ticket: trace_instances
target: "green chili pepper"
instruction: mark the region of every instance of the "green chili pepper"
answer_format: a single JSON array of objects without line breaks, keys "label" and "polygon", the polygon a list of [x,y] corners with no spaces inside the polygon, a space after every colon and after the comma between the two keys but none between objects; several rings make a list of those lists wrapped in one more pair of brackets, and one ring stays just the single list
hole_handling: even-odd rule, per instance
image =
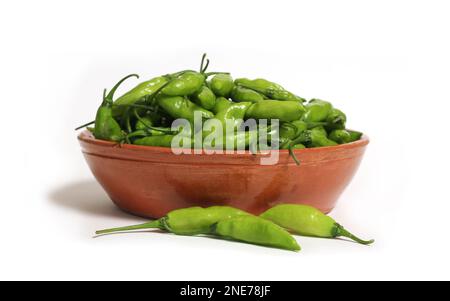
[{"label": "green chili pepper", "polygon": [[275,100],[265,100],[253,104],[249,107],[246,113],[246,118],[263,119],[278,119],[283,122],[287,122],[296,120],[300,119],[305,111],[304,106],[300,102],[296,101],[282,101],[282,102]]},{"label": "green chili pepper", "polygon": [[300,247],[295,239],[285,230],[283,228],[268,220],[263,219],[259,217],[248,215],[250,216],[241,216],[228,219],[224,219],[220,221],[212,227],[212,232],[217,235],[227,238],[245,242],[295,251],[300,250]]},{"label": "green chili pepper", "polygon": [[220,150],[229,149],[236,149],[239,147],[246,148],[250,145],[252,137],[258,138],[258,130],[253,130],[249,131],[238,131],[237,133],[230,135],[218,135],[215,137],[210,135],[214,135],[209,133],[204,134],[203,147],[206,149],[216,149]]},{"label": "green chili pepper", "polygon": [[336,129],[344,129],[346,124],[346,115],[341,111],[337,109],[333,108],[328,116],[327,116],[325,128],[329,131]]},{"label": "green chili pepper", "polygon": [[335,141],[328,139],[326,131],[321,125],[310,130],[309,129],[311,142],[311,147],[334,146],[338,144]]},{"label": "green chili pepper", "polygon": [[279,134],[279,136],[280,138],[293,139],[297,136],[297,127],[291,123],[287,122],[283,122],[280,127]]},{"label": "green chili pepper", "polygon": [[225,133],[227,121],[233,122],[233,128],[236,129],[240,126],[245,116],[247,109],[253,104],[249,102],[243,102],[237,103],[229,102],[226,108],[224,103],[223,107],[216,114],[214,118],[220,121],[222,124],[222,126]]},{"label": "green chili pepper", "polygon": [[[166,135],[148,136],[137,139],[132,143],[138,145],[152,146],[167,147],[171,147],[172,139],[176,136],[174,135],[170,135],[164,134]],[[187,147],[191,147],[190,145]]]},{"label": "green chili pepper", "polygon": [[240,86],[234,86],[233,90],[231,91],[230,96],[233,100],[233,101],[240,102],[256,102],[261,101],[265,99],[264,95],[256,91]]},{"label": "green chili pepper", "polygon": [[308,124],[305,122],[301,120],[296,120],[291,122],[292,125],[295,126],[296,130],[296,136],[297,136],[302,132],[307,130],[308,128]]},{"label": "green chili pepper", "polygon": [[96,234],[103,234],[121,231],[158,228],[179,235],[185,235],[208,234],[211,232],[211,227],[219,221],[239,216],[250,215],[246,212],[232,207],[224,206],[212,206],[207,208],[197,207],[193,207],[174,210],[168,213],[166,216],[154,221],[136,225],[102,230],[96,231]]},{"label": "green chili pepper", "polygon": [[222,111],[229,107],[233,102],[226,98],[222,97],[218,97],[216,100],[216,102],[214,108],[213,107],[212,112],[214,112],[214,114],[216,114],[220,111]]},{"label": "green chili pepper", "polygon": [[114,102],[113,111],[113,116],[117,118],[117,117],[122,115],[128,106],[135,103],[144,96],[151,95],[157,91],[165,84],[169,81],[169,77],[165,76],[159,76],[139,84],[135,87],[120,97]]},{"label": "green chili pepper", "polygon": [[197,72],[193,71],[187,71],[182,73],[177,77],[171,80],[171,82],[161,90],[161,93],[167,96],[185,96],[192,95],[202,87],[205,82],[206,76],[202,73]]},{"label": "green chili pepper", "polygon": [[206,86],[202,86],[199,91],[195,92],[192,97],[193,102],[197,104],[207,110],[210,110],[214,108],[216,100],[216,97],[212,91]]},{"label": "green chili pepper", "polygon": [[332,140],[338,143],[338,144],[342,144],[351,142],[352,140],[351,134],[347,131],[342,129],[338,129],[331,131],[328,137]]},{"label": "green chili pepper", "polygon": [[332,105],[329,102],[318,99],[313,99],[304,107],[306,107],[306,111],[304,115],[303,116],[303,120],[308,123],[311,122],[321,122],[326,120],[332,109]]},{"label": "green chili pepper", "polygon": [[149,126],[153,126],[161,122],[161,116],[158,114],[154,112],[150,112],[143,116],[141,117],[136,120],[135,127],[136,130],[145,129],[149,127]]},{"label": "green chili pepper", "polygon": [[286,90],[280,85],[261,78],[256,79],[252,80],[245,78],[240,78],[235,80],[235,84],[261,93],[270,99],[280,100],[284,100],[297,101],[303,102],[305,100],[302,98],[297,96],[290,92]]},{"label": "green chili pepper", "polygon": [[195,104],[185,97],[180,96],[176,96],[172,97],[163,96],[158,98],[158,105],[174,119],[183,118],[187,120],[192,123],[194,122],[194,113],[197,111],[201,113],[202,117],[206,119],[214,117],[213,113]]},{"label": "green chili pepper", "polygon": [[349,232],[342,226],[338,224],[335,220],[313,207],[305,205],[287,204],[281,204],[269,209],[259,216],[263,218],[271,221],[282,227],[301,235],[329,238],[333,238],[341,236],[347,237],[361,244],[370,244],[374,242],[374,240],[363,240],[355,236]]},{"label": "green chili pepper", "polygon": [[211,89],[215,95],[223,97],[228,97],[230,94],[234,86],[234,83],[232,77],[228,74],[216,74],[211,80],[209,84]]},{"label": "green chili pepper", "polygon": [[356,141],[361,139],[361,137],[363,134],[362,132],[350,130],[346,130],[350,133],[351,138],[350,142]]},{"label": "green chili pepper", "polygon": [[135,74],[130,74],[119,81],[111,90],[105,97],[106,89],[104,90],[103,97],[103,101],[96,113],[94,132],[95,138],[100,139],[114,141],[118,142],[123,140],[125,136],[118,122],[114,119],[113,114],[112,108],[113,104],[113,97],[115,92],[122,82],[131,77],[139,77]]}]

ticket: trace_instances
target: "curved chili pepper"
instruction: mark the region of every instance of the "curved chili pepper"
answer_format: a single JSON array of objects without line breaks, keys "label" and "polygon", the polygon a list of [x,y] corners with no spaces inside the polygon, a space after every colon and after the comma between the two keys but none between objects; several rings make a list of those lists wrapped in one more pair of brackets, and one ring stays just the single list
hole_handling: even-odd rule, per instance
[{"label": "curved chili pepper", "polygon": [[196,92],[192,95],[192,101],[207,110],[210,110],[214,108],[216,102],[216,98],[215,94],[211,91],[211,89],[204,85]]},{"label": "curved chili pepper", "polygon": [[350,233],[333,219],[315,208],[307,205],[287,204],[281,204],[269,209],[259,216],[263,218],[271,221],[282,227],[301,235],[310,236],[329,238],[335,238],[341,236],[347,237],[361,244],[370,244],[374,242],[374,240],[363,240]]},{"label": "curved chili pepper", "polygon": [[206,77],[205,74],[193,71],[187,71],[175,78],[166,86],[161,90],[161,94],[168,96],[186,96],[191,95],[200,89],[204,85]]},{"label": "curved chili pepper", "polygon": [[326,120],[332,109],[332,105],[329,102],[318,99],[312,99],[306,106],[305,104],[306,111],[304,115],[303,116],[303,120],[308,123],[313,122],[321,122]]},{"label": "curved chili pepper", "polygon": [[192,123],[194,122],[194,113],[199,111],[204,119],[212,118],[215,115],[211,112],[195,104],[185,97],[180,96],[176,96],[172,97],[163,96],[159,97],[157,101],[159,106],[172,117],[175,119],[182,118],[187,120]]},{"label": "curved chili pepper", "polygon": [[218,96],[224,97],[228,97],[230,94],[234,86],[234,83],[232,77],[228,74],[216,74],[211,80],[209,84],[210,87],[214,94]]},{"label": "curved chili pepper", "polygon": [[328,116],[327,116],[325,128],[329,131],[336,129],[345,129],[346,121],[347,120],[346,116],[341,110],[334,108],[333,108]]},{"label": "curved chili pepper", "polygon": [[127,79],[131,77],[140,77],[135,74],[130,74],[119,81],[110,91],[105,97],[106,89],[104,90],[102,103],[97,111],[95,122],[94,132],[93,133],[95,138],[100,139],[114,141],[119,142],[123,140],[125,136],[118,122],[114,119],[113,114],[112,108],[113,102],[113,97],[115,92],[120,85]]},{"label": "curved chili pepper", "polygon": [[168,213],[165,217],[146,223],[135,225],[108,229],[96,231],[96,234],[104,234],[122,231],[136,230],[157,228],[179,235],[210,234],[212,225],[213,225],[219,221],[239,216],[250,215],[246,212],[232,207],[224,206],[212,206],[207,208],[197,207],[193,207],[174,210]]},{"label": "curved chili pepper", "polygon": [[159,90],[161,87],[169,81],[169,76],[159,76],[146,81],[141,83],[136,86],[132,89],[121,96],[114,102],[113,113],[115,117],[121,116],[124,112],[128,105],[136,103],[141,98],[152,94]]},{"label": "curved chili pepper", "polygon": [[261,78],[256,79],[252,80],[245,78],[240,78],[235,80],[235,84],[261,93],[270,99],[281,100],[299,101],[303,103],[304,99],[295,95],[292,93],[286,90],[280,85]]},{"label": "curved chili pepper", "polygon": [[279,248],[288,250],[297,251],[301,249],[296,240],[285,230],[283,228],[268,220],[255,216],[247,215],[249,216],[243,216],[235,217],[218,221],[217,224],[213,225],[213,233],[223,237],[245,242],[266,246]]},{"label": "curved chili pepper", "polygon": [[338,143],[338,144],[342,144],[351,142],[352,140],[351,134],[347,131],[342,129],[338,129],[331,131],[328,137],[332,140]]},{"label": "curved chili pepper", "polygon": [[249,107],[246,113],[246,118],[263,119],[278,119],[282,122],[287,122],[296,120],[300,119],[305,111],[304,106],[300,102],[296,101],[285,101],[269,100],[265,100],[260,102],[254,103]]},{"label": "curved chili pepper", "polygon": [[363,134],[362,132],[350,130],[346,130],[350,133],[351,138],[350,142],[356,141],[360,139]]},{"label": "curved chili pepper", "polygon": [[266,97],[262,94],[254,90],[246,88],[242,86],[236,85],[232,90],[230,94],[231,99],[233,99],[233,101],[240,102],[257,102],[266,99]]}]

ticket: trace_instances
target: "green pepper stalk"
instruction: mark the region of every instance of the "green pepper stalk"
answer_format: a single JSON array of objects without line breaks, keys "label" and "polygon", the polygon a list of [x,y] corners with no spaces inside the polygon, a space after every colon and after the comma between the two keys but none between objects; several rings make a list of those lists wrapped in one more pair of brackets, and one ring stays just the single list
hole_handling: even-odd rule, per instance
[{"label": "green pepper stalk", "polygon": [[123,231],[158,228],[175,234],[182,235],[210,234],[211,226],[219,221],[239,216],[250,215],[246,212],[232,207],[224,206],[212,206],[207,208],[197,207],[193,207],[174,210],[170,212],[165,216],[160,219],[141,224],[129,226],[101,230],[94,232],[97,234],[104,234]]},{"label": "green pepper stalk", "polygon": [[374,242],[374,240],[364,240],[352,234],[330,217],[313,207],[305,205],[289,204],[281,204],[267,210],[260,215],[260,217],[270,220],[280,226],[300,235],[327,238],[335,238],[341,236],[349,238],[361,244],[370,244]]}]

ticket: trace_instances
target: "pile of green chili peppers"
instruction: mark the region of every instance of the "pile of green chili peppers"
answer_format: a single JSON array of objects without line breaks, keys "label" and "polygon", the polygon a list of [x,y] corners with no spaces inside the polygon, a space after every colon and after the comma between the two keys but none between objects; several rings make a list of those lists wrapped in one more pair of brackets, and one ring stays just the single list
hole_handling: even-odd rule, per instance
[{"label": "pile of green chili peppers", "polygon": [[[305,100],[275,83],[261,78],[255,79],[240,78],[234,79],[226,72],[207,72],[209,61],[204,54],[198,71],[192,70],[185,70],[156,77],[141,83],[115,100],[113,98],[116,90],[127,78],[139,76],[133,73],[120,80],[109,92],[104,91],[103,100],[97,112],[95,120],[76,129],[95,124],[88,128],[97,139],[113,141],[121,144],[125,143],[150,146],[171,147],[173,138],[183,131],[183,126],[175,129],[171,126],[174,120],[182,118],[194,126],[195,116],[199,116],[205,126],[211,118],[219,121],[224,127],[226,122],[231,121],[235,127],[235,131],[224,133],[220,141],[215,141],[214,147],[235,148],[240,140],[246,149],[254,150],[263,149],[258,145],[251,145],[249,137],[253,134],[259,135],[262,128],[267,132],[277,132],[276,139],[269,140],[269,149],[287,149],[298,165],[293,149],[332,146],[352,142],[360,139],[363,133],[346,129],[346,115],[329,102],[318,99]],[[184,136],[189,137],[181,147],[186,148],[195,148],[193,134],[198,131],[194,128],[186,132]],[[257,123],[256,127],[242,129],[242,123],[253,118]],[[212,130],[202,127],[200,137],[206,141]],[[270,127],[273,120],[278,120],[277,128]],[[263,119],[269,122],[263,126],[258,122]]]},{"label": "pile of green chili peppers", "polygon": [[269,209],[258,216],[252,215],[242,210],[228,206],[194,207],[179,209],[170,212],[162,218],[141,224],[95,231],[97,235],[101,235],[115,232],[148,229],[154,228],[180,235],[208,235],[226,239],[294,251],[299,251],[301,247],[291,233],[305,236],[326,238],[347,237],[358,243],[366,245],[374,242],[374,240],[364,240],[357,237],[348,231],[333,219],[311,206],[292,204],[279,204]]}]

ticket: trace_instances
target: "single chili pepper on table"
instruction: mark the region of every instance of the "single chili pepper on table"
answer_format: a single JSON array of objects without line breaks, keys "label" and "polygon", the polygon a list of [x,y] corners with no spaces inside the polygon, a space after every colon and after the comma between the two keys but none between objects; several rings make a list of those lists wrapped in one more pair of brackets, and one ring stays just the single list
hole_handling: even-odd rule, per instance
[{"label": "single chili pepper on table", "polygon": [[235,80],[235,84],[258,92],[264,95],[269,99],[282,100],[299,101],[303,103],[304,99],[286,90],[280,85],[261,78],[256,79],[252,80],[245,78],[240,78]]},{"label": "single chili pepper on table", "polygon": [[279,119],[280,122],[287,122],[296,120],[300,119],[305,111],[304,106],[300,102],[296,101],[285,101],[269,100],[265,100],[260,102],[254,103],[249,107],[246,113],[246,118],[263,119]]},{"label": "single chili pepper on table", "polygon": [[212,206],[207,208],[197,207],[192,207],[179,209],[171,211],[165,216],[157,220],[141,224],[129,226],[108,229],[96,231],[96,234],[104,234],[123,231],[158,228],[179,235],[188,235],[207,234],[211,232],[211,226],[219,221],[239,216],[250,215],[246,212],[229,206]]},{"label": "single chili pepper on table", "polygon": [[315,208],[307,205],[287,204],[281,204],[269,209],[260,215],[260,217],[271,221],[282,227],[300,235],[330,238],[335,238],[340,236],[344,236],[362,244],[370,244],[374,242],[374,240],[363,240],[350,233],[333,219]]},{"label": "single chili pepper on table", "polygon": [[295,239],[283,228],[268,220],[255,216],[247,215],[249,216],[242,216],[221,220],[212,226],[212,233],[213,233],[222,237],[254,244],[278,248],[295,251],[299,251],[300,247]]},{"label": "single chili pepper on table", "polygon": [[231,99],[236,102],[255,102],[262,101],[266,99],[264,95],[256,91],[240,86],[234,86],[230,94]]},{"label": "single chili pepper on table", "polygon": [[118,122],[114,119],[112,105],[113,107],[113,97],[115,92],[120,85],[127,79],[131,77],[139,77],[135,74],[130,74],[119,81],[111,90],[105,97],[106,89],[104,90],[102,103],[97,111],[95,121],[94,131],[93,134],[96,139],[100,139],[119,142],[123,141],[125,135],[120,126]]},{"label": "single chili pepper on table", "polygon": [[234,83],[232,77],[228,74],[216,74],[218,75],[213,76],[209,84],[210,88],[215,95],[217,96],[224,97],[228,97],[230,94],[234,86]]}]

